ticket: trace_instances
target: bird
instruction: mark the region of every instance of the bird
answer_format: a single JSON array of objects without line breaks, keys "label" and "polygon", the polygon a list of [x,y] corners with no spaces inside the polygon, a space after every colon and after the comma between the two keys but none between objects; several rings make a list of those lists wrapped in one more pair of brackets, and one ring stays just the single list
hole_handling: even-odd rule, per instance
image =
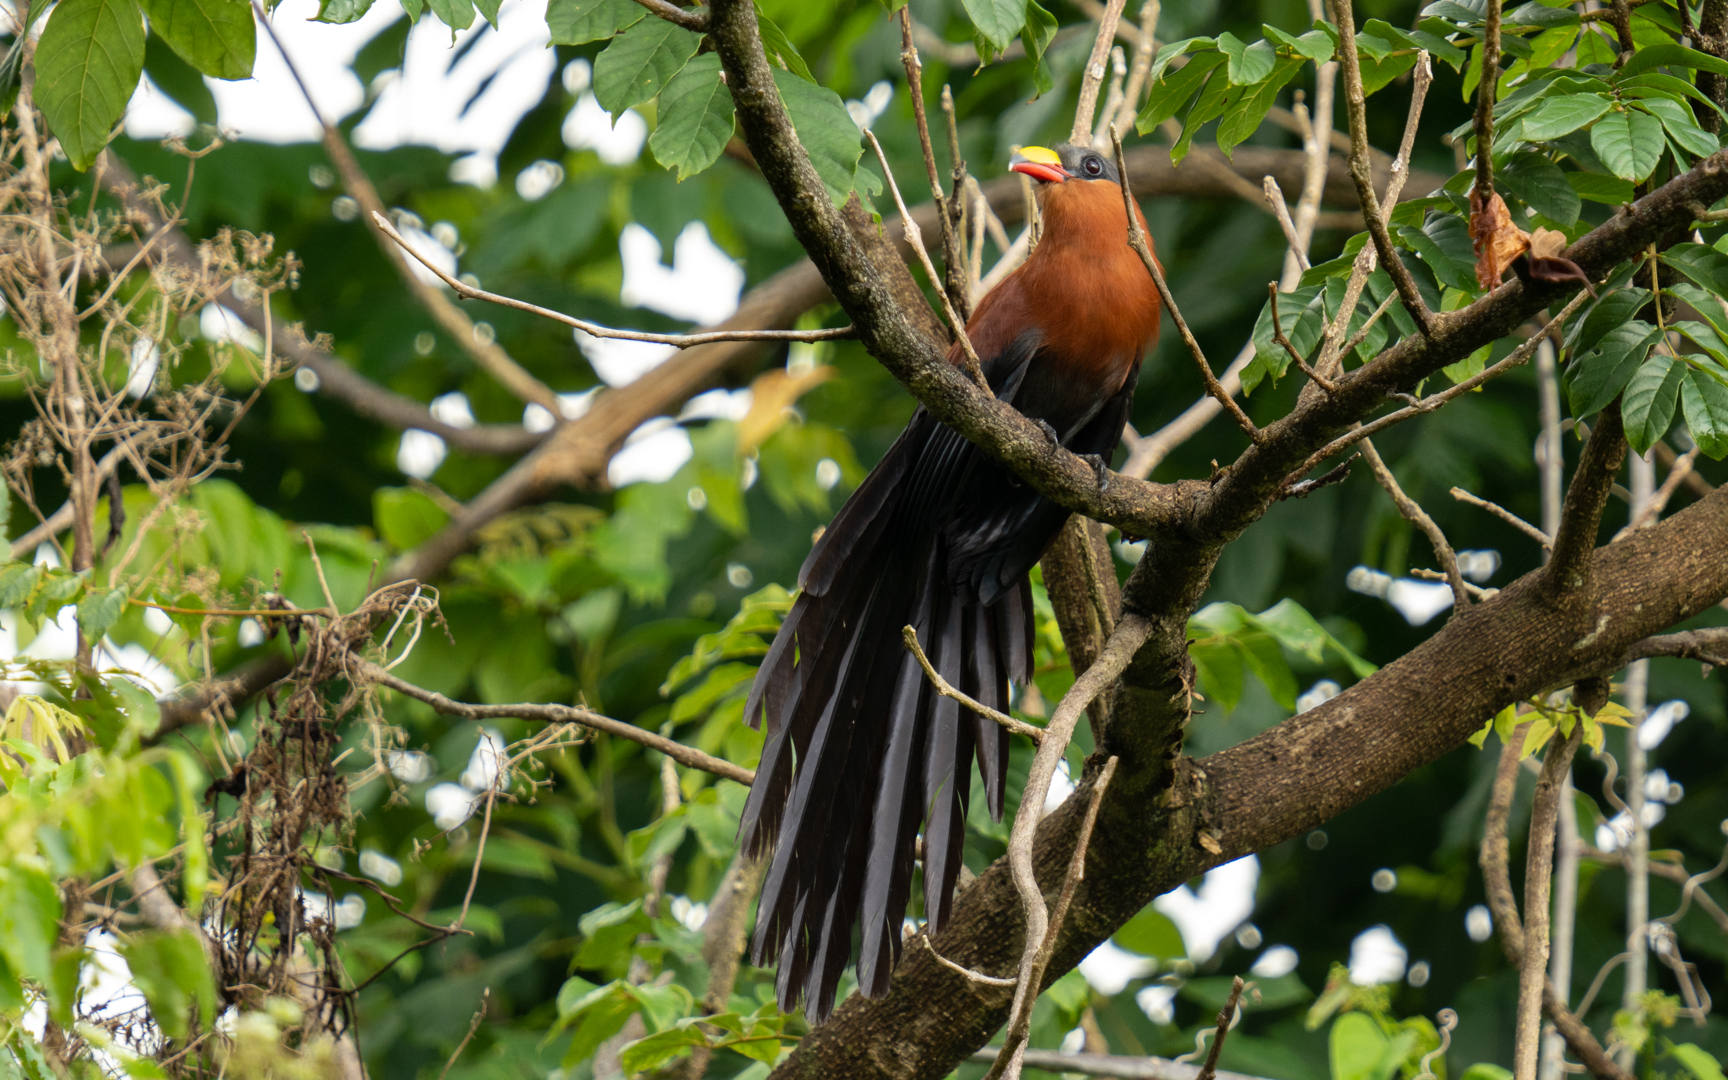
[{"label": "bird", "polygon": [[[776,992],[781,1010],[791,1012],[800,997],[813,1026],[828,1017],[858,929],[857,982],[865,996],[881,997],[899,958],[922,826],[923,914],[932,935],[947,925],[961,862],[975,758],[991,817],[1002,819],[1009,750],[1007,730],[935,691],[901,636],[909,624],[935,670],[952,686],[992,709],[1008,710],[1011,684],[1025,685],[1032,677],[1034,613],[1029,574],[1070,515],[920,405],[906,428],[817,539],[798,576],[799,591],[761,664],[746,702],[745,721],[764,731],[763,753],[739,823],[741,848],[751,858],[767,860],[751,956],[757,966],[777,965]],[[966,328],[991,390],[1066,448],[1093,461],[1102,483],[1130,413],[1142,360],[1157,335],[1161,302],[1150,273],[1128,243],[1128,221],[1116,165],[1091,148],[1068,143],[1016,150],[1009,168],[1035,181],[1042,237],[1024,263],[981,299]],[[958,366],[965,355],[957,340],[946,358]]]}]

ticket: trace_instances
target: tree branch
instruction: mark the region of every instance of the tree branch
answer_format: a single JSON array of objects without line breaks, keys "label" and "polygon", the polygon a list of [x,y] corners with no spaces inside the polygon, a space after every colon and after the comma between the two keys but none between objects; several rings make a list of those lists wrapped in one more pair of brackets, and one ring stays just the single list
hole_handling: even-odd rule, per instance
[{"label": "tree branch", "polygon": [[1618,398],[1600,412],[1597,424],[1591,431],[1565,499],[1559,528],[1554,538],[1551,560],[1545,570],[1546,585],[1551,596],[1558,600],[1590,589],[1591,553],[1595,546],[1603,513],[1616,476],[1628,452]]}]

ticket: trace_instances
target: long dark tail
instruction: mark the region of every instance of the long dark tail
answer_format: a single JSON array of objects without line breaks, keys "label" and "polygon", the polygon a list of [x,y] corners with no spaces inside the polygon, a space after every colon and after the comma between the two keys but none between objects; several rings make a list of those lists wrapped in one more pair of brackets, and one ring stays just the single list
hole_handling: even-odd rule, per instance
[{"label": "long dark tail", "polygon": [[1009,742],[1003,728],[935,693],[901,638],[902,626],[912,625],[933,665],[949,683],[988,706],[1007,711],[1009,682],[1030,679],[1032,630],[1030,587],[1024,576],[988,605],[947,585],[944,543],[938,536],[908,537],[897,522],[893,467],[871,477],[838,516],[806,564],[801,592],[760,670],[745,715],[752,724],[766,718],[766,743],[740,827],[744,849],[756,858],[773,851],[762,892],[752,958],[759,966],[779,961],[778,998],[788,1011],[802,995],[812,1023],[826,1018],[852,949],[854,924],[863,928],[857,978],[865,995],[883,994],[900,952],[920,823],[924,825],[925,916],[934,931],[946,924],[961,861],[974,755],[980,763],[990,813],[1001,819]]}]

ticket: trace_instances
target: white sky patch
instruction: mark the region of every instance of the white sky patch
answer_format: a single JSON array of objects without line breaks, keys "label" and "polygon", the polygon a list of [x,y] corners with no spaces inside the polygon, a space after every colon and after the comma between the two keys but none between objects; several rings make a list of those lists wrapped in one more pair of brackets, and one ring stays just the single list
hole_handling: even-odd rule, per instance
[{"label": "white sky patch", "polygon": [[118,952],[119,941],[105,930],[95,929],[87,935],[85,943],[89,953],[80,973],[82,995],[81,1006],[95,1019],[117,1016],[145,1007],[143,994],[134,987],[129,965]]},{"label": "white sky patch", "polygon": [[515,185],[518,195],[528,202],[536,201],[558,187],[564,180],[565,174],[562,164],[549,160],[537,160],[517,174]]},{"label": "white sky patch", "polygon": [[1688,703],[1682,700],[1674,700],[1662,704],[1649,711],[1637,730],[1639,745],[1646,751],[1655,749],[1667,736],[1676,724],[1688,717],[1690,709]]},{"label": "white sky patch", "polygon": [[438,830],[447,832],[459,826],[474,813],[477,801],[473,793],[463,785],[452,783],[441,783],[428,790],[425,797],[425,805]]},{"label": "white sky patch", "polygon": [[1453,596],[1449,585],[1443,582],[1429,582],[1406,578],[1393,578],[1389,575],[1365,566],[1356,566],[1346,576],[1346,586],[1353,591],[1382,598],[1403,616],[1410,625],[1422,626],[1453,605]]},{"label": "white sky patch", "polygon": [[1057,768],[1051,779],[1040,816],[1048,815],[1063,803],[1076,789],[1071,777],[1071,771],[1067,758],[1058,761]]},{"label": "white sky patch", "polygon": [[1135,1002],[1154,1024],[1167,1025],[1173,1022],[1175,1017],[1174,1000],[1178,991],[1178,987],[1159,984],[1145,987],[1136,993]]},{"label": "white sky patch", "polygon": [[[599,388],[578,393],[557,394],[560,410],[565,420],[575,420],[586,414]],[[554,425],[554,418],[550,410],[537,403],[529,403],[524,408],[522,424],[527,431],[537,433],[551,430]]]},{"label": "white sky patch", "polygon": [[651,232],[634,222],[621,231],[619,247],[623,265],[623,282],[620,299],[624,305],[644,307],[703,325],[716,325],[736,312],[744,283],[744,269],[714,243],[703,223],[698,221],[687,224],[674,242],[672,265],[669,270],[662,262],[663,248]]},{"label": "white sky patch", "polygon": [[490,728],[481,728],[480,738],[460,779],[461,784],[469,790],[478,793],[483,792],[497,785],[503,763],[506,757],[504,740],[498,732]]},{"label": "white sky patch", "polygon": [[1093,989],[1106,996],[1113,996],[1123,991],[1131,980],[1155,973],[1159,964],[1156,959],[1140,956],[1122,949],[1107,938],[1100,946],[1079,963],[1079,970]]},{"label": "white sky patch", "polygon": [[207,340],[213,342],[231,342],[256,353],[261,353],[263,349],[263,338],[231,310],[220,304],[211,303],[204,306],[200,313],[200,333]]},{"label": "white sky patch", "polygon": [[700,932],[706,920],[709,909],[706,903],[692,902],[687,896],[675,895],[670,902],[669,909],[672,917],[687,929],[693,932]]},{"label": "white sky patch", "polygon": [[607,385],[617,387],[629,384],[667,360],[677,351],[675,346],[610,338],[596,338],[577,328],[573,333],[574,339],[596,373]]},{"label": "white sky patch", "polygon": [[1471,907],[1466,913],[1464,922],[1467,936],[1474,942],[1483,943],[1492,935],[1493,929],[1492,915],[1485,905],[1478,904]]},{"label": "white sky patch", "polygon": [[132,347],[129,358],[126,393],[135,400],[142,398],[151,391],[160,360],[160,352],[155,342],[148,338],[140,338]]},{"label": "white sky patch", "polygon": [[434,418],[454,428],[464,429],[474,427],[475,421],[470,403],[463,392],[457,391],[441,395],[433,399],[429,406],[429,410]]},{"label": "white sky patch", "polygon": [[658,483],[668,480],[693,456],[693,449],[688,433],[669,418],[662,417],[648,421],[629,436],[624,447],[608,464],[608,480],[615,489],[643,481]]},{"label": "white sky patch", "polygon": [[[520,117],[540,101],[557,65],[543,11],[530,0],[507,0],[500,6],[497,30],[478,17],[469,29],[457,33],[454,47],[449,30],[428,14],[410,33],[401,75],[385,84],[375,106],[353,134],[357,146],[381,149],[407,144],[430,145],[446,152],[469,152],[479,161],[467,171],[496,173],[495,159]],[[493,80],[464,113],[463,107],[489,77]],[[451,67],[452,55],[472,40],[472,47]]]},{"label": "white sky patch", "polygon": [[1257,958],[1249,972],[1257,977],[1267,979],[1277,979],[1289,974],[1295,970],[1299,962],[1299,955],[1295,949],[1286,945],[1275,945],[1268,948]]},{"label": "white sky patch", "polygon": [[861,129],[868,129],[886,110],[893,97],[894,89],[893,84],[885,80],[874,84],[861,100],[847,100],[844,105],[854,122]]},{"label": "white sky patch", "polygon": [[395,860],[373,849],[365,849],[360,852],[358,863],[361,873],[389,887],[393,887],[401,883],[403,873],[400,864]]},{"label": "white sky patch", "polygon": [[[349,67],[358,51],[377,34],[404,16],[398,4],[377,3],[357,22],[334,26],[313,22],[319,7],[317,0],[285,0],[272,13],[271,24],[304,79],[320,111],[333,123],[352,112],[364,103],[365,89]],[[217,102],[219,126],[249,140],[276,143],[317,141],[322,133],[288,67],[266,33],[260,27],[253,78],[234,82],[205,80]]]},{"label": "white sky patch", "polygon": [[707,391],[688,400],[681,410],[677,418],[679,422],[704,419],[720,419],[740,421],[748,414],[753,401],[753,392],[747,387],[733,391],[718,389]]},{"label": "white sky patch", "polygon": [[1351,981],[1357,985],[1366,986],[1398,982],[1404,977],[1408,956],[1408,952],[1386,925],[1377,925],[1358,935],[1352,942],[1349,965]]},{"label": "white sky patch", "polygon": [[447,448],[443,439],[436,435],[417,429],[407,429],[401,434],[397,454],[397,468],[405,474],[420,479],[426,479],[433,475],[446,456]]},{"label": "white sky patch", "polygon": [[[627,165],[637,161],[648,134],[647,121],[632,108],[620,115],[615,125],[605,108],[599,104],[593,93],[576,91],[580,94],[576,104],[567,115],[561,129],[561,136],[566,145],[574,150],[592,149],[604,164],[617,166]],[[585,61],[574,61],[571,67]],[[566,78],[567,87],[571,80]]]},{"label": "white sky patch", "polygon": [[1198,893],[1184,885],[1154,900],[1154,907],[1172,920],[1180,931],[1190,959],[1197,964],[1203,963],[1213,955],[1219,943],[1251,915],[1255,904],[1255,891],[1260,873],[1257,856],[1249,855],[1207,871]]},{"label": "white sky patch", "polygon": [[195,118],[156,86],[146,73],[131,97],[125,117],[125,133],[133,139],[146,140],[160,139],[172,135],[185,136],[190,134],[196,125]]},{"label": "white sky patch", "polygon": [[385,755],[386,766],[398,781],[411,784],[423,782],[433,774],[433,759],[425,752],[409,750],[389,750]]},{"label": "white sky patch", "polygon": [[1341,691],[1340,685],[1332,680],[1324,679],[1317,682],[1296,699],[1296,713],[1300,714],[1316,707],[1337,696]]},{"label": "white sky patch", "polygon": [[[451,276],[455,276],[457,268],[457,257],[452,250],[433,235],[411,225],[398,225],[398,230],[409,248],[423,258]],[[420,283],[447,288],[438,276],[418,259],[410,257],[408,263],[410,269]]]}]

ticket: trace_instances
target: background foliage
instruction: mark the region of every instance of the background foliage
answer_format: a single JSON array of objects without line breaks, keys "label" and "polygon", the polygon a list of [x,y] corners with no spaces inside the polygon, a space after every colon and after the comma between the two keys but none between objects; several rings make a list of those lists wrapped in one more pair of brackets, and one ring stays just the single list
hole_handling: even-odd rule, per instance
[{"label": "background foliage", "polygon": [[[325,902],[361,1052],[379,1080],[591,1075],[596,1052],[634,1013],[643,1017],[626,1067],[653,1065],[700,1036],[681,1023],[707,982],[698,908],[730,865],[742,787],[678,769],[678,803],[669,813],[660,758],[635,744],[601,737],[550,752],[509,783],[465,915],[471,933],[399,957],[424,931],[394,915],[380,888],[418,918],[437,925],[464,906],[480,820],[464,811],[497,773],[494,747],[530,736],[538,725],[509,719],[484,726],[391,694],[335,731],[348,801],[307,841],[302,883]],[[464,702],[576,702],[752,766],[760,737],[739,724],[743,694],[813,534],[898,433],[914,403],[857,345],[844,341],[777,355],[769,364],[828,376],[796,399],[796,411],[752,419],[686,418],[693,454],[672,478],[613,492],[564,492],[491,525],[436,585],[442,622],[428,624],[396,674]],[[1398,1019],[1457,1009],[1453,1072],[1508,1058],[1516,973],[1466,930],[1465,912],[1483,899],[1475,857],[1493,758],[1466,746],[1296,842],[1261,853],[1252,916],[1213,950],[1150,909],[1116,937],[1122,948],[1159,960],[1114,993],[1069,974],[1039,1006],[1033,1046],[1056,1047],[1086,1019],[1116,1053],[1178,1055],[1211,1023],[1233,975],[1286,944],[1300,957],[1293,971],[1260,981],[1260,998],[1226,1046],[1224,1068],[1286,1078],[1385,1077],[1433,1046],[1433,1027]],[[697,37],[624,0],[553,0],[547,12],[560,72],[587,71],[600,106],[644,111],[654,132],[634,164],[610,165],[564,144],[583,78],[555,78],[511,132],[489,189],[450,180],[453,156],[422,148],[359,154],[398,219],[448,229],[461,268],[489,288],[609,324],[661,330],[682,325],[644,308],[624,308],[619,238],[625,224],[645,226],[669,250],[691,221],[744,266],[747,290],[803,256],[761,179],[726,155],[732,105]],[[124,603],[124,595],[191,609],[254,608],[275,592],[298,608],[325,603],[307,534],[337,606],[361,603],[380,568],[430,535],[510,463],[453,449],[426,482],[397,467],[401,434],[290,378],[266,386],[232,437],[232,466],[144,539],[146,582],[83,579],[16,561],[0,568],[5,628],[24,651],[63,605],[75,604],[86,633],[155,660],[183,681],[297,644],[254,623],[176,613],[166,620]],[[76,701],[66,665],[33,665],[48,688],[32,727],[20,712],[0,758],[0,1069],[41,1079],[49,1067],[28,1032],[72,1022],[83,941],[64,940],[57,883],[165,857],[190,908],[202,889],[222,890],[235,833],[212,833],[206,857],[205,815],[230,820],[237,802],[219,786],[225,765],[269,740],[254,708],[150,747],[155,707],[123,680]],[[1195,754],[1226,748],[1290,715],[1299,696],[1324,678],[1347,684],[1415,645],[1427,634],[1382,599],[1346,587],[1356,567],[1400,575],[1431,564],[1426,545],[1364,470],[1308,499],[1284,502],[1226,551],[1191,634],[1206,699],[1188,730]],[[1565,7],[1528,4],[1506,16],[1508,67],[1501,81],[1502,194],[1528,225],[1578,235],[1632,196],[1633,185],[1683,169],[1718,147],[1695,120],[1696,70],[1728,70],[1672,44],[1678,20],[1672,4],[1640,6],[1631,29],[1642,51],[1616,73],[1613,45]],[[246,228],[300,260],[299,287],[276,298],[278,317],[331,336],[337,355],[376,383],[424,402],[459,391],[480,423],[520,423],[523,404],[472,364],[424,310],[347,207],[318,145],[226,144],[197,166],[184,227],[195,240]],[[61,0],[35,45],[35,95],[69,159],[55,181],[90,198],[94,160],[142,70],[196,116],[212,118],[198,76],[243,77],[259,42],[243,6],[218,0]],[[1433,308],[1452,309],[1478,293],[1461,171],[1481,4],[1365,2],[1363,38],[1372,138],[1391,147],[1403,125],[1416,49],[1435,55],[1437,69],[1413,164],[1456,179],[1435,193],[1411,191],[1393,220]],[[1573,322],[1571,411],[1581,419],[1626,387],[1628,427],[1638,446],[1696,438],[1713,457],[1728,448],[1728,264],[1708,233],[1667,256],[1663,284],[1705,320],[1676,324],[1696,347],[1688,359],[1649,353],[1653,328],[1631,319],[1646,295],[1610,288],[1593,315]],[[1143,122],[1180,121],[1179,159],[1202,130],[1224,150],[1298,145],[1260,118],[1312,81],[1335,36],[1291,0],[1170,5]],[[926,50],[926,84],[953,86],[961,148],[982,178],[1004,169],[1010,146],[1065,137],[1090,33],[1087,6],[913,0],[921,23],[1001,62],[956,65]],[[874,128],[908,191],[921,172],[896,29],[879,4],[759,3],[777,78],[821,173],[835,194],[880,192],[842,105],[886,80],[896,88]],[[1445,496],[1455,484],[1538,520],[1534,373],[1529,367],[1381,436],[1382,450],[1408,493],[1424,502],[1458,548],[1498,552],[1503,584],[1539,562],[1540,553],[1511,526]],[[1284,257],[1278,225],[1261,206],[1227,198],[1144,204],[1178,302],[1210,355],[1227,356],[1260,319],[1247,408],[1257,422],[1287,412],[1301,384],[1270,342],[1264,287]],[[1726,817],[1724,760],[1711,749],[1727,717],[1717,683],[1677,660],[1653,665],[1652,701],[1685,700],[1692,714],[1654,752],[1670,780],[1685,789],[1653,831],[1695,870],[1714,860]],[[163,1036],[185,1035],[216,1009],[215,986],[190,935],[132,933],[121,950]],[[731,1047],[715,1056],[712,1075],[760,1075],[802,1024],[773,1010],[771,973],[746,969],[732,996]],[[559,326],[503,309],[473,309],[512,356],[555,391],[581,394],[601,381]],[[1281,309],[1298,348],[1313,342],[1364,237],[1322,230],[1312,269]],[[1619,950],[1624,898],[1619,871],[1586,864],[1575,966],[1580,987]],[[1174,417],[1198,394],[1179,341],[1169,334],[1147,362],[1132,420],[1145,433]],[[1349,989],[1353,940],[1384,925],[1409,961],[1390,983]],[[1157,479],[1204,476],[1212,460],[1229,460],[1244,443],[1241,432],[1214,423],[1161,464]],[[196,319],[167,328],[182,346],[156,393],[206,373],[233,346],[205,338]],[[0,324],[17,376],[0,385],[0,430],[26,424],[36,362],[9,322]],[[1678,926],[1707,986],[1722,987],[1728,935],[1696,907]],[[176,149],[118,137],[112,149],[138,173],[179,185],[188,168]],[[261,1049],[296,1016],[249,1013],[233,1059],[263,1072],[290,1068]],[[1054,702],[1072,677],[1047,607],[1041,620],[1038,692]],[[396,23],[355,58],[369,86],[398,62],[411,20]],[[142,1078],[161,1074],[138,1035],[108,1023],[110,1064]],[[1600,796],[1603,765],[1576,766],[1584,835],[1613,814]],[[966,858],[974,871],[1004,851],[1007,825],[972,821]],[[430,0],[426,17],[458,29],[498,13],[470,0]],[[66,56],[64,40],[112,31],[111,69]],[[556,162],[563,180],[536,199],[513,181],[539,162]],[[1662,1034],[1728,1055],[1728,1023]],[[85,731],[95,747],[58,765],[45,733]],[[129,547],[154,498],[140,485],[124,489]],[[56,507],[65,491],[51,469],[37,475],[37,505]],[[1411,329],[1397,305],[1360,351]],[[651,917],[644,903],[661,859],[668,901]],[[1589,1019],[1601,1029],[1618,1000],[1614,974]],[[1510,340],[1448,373],[1455,381],[1511,350]],[[320,17],[358,19],[367,5],[327,0]],[[1173,987],[1167,1011],[1136,1003],[1148,987]],[[1677,903],[1672,884],[1653,882],[1653,911]],[[1363,314],[1391,292],[1376,275]],[[10,532],[35,523],[13,499]],[[328,1068],[328,1046],[296,1060]]]}]

